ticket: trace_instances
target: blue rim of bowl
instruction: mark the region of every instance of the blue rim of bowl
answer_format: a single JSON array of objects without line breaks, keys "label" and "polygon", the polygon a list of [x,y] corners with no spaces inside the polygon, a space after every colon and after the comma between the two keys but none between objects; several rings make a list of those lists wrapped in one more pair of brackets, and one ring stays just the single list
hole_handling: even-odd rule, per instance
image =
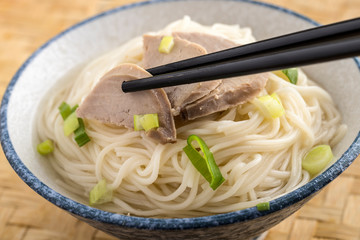
[{"label": "blue rim of bowl", "polygon": [[[105,16],[137,7],[142,7],[150,4],[167,2],[190,1],[199,1],[197,0],[150,0],[152,1],[141,2],[123,6],[101,13],[76,24],[52,38],[33,53],[23,64],[16,73],[10,82],[4,94],[1,105],[0,112],[1,119],[0,128],[1,144],[7,159],[12,167],[22,180],[31,188],[40,195],[55,205],[73,214],[83,218],[104,223],[139,229],[164,230],[177,230],[210,227],[229,224],[249,220],[278,211],[307,198],[308,196],[312,195],[325,186],[344,171],[356,158],[360,152],[360,132],[347,150],[334,164],[321,174],[303,186],[289,193],[270,201],[270,210],[260,212],[254,207],[233,212],[201,217],[164,219],[129,216],[108,212],[90,207],[74,201],[58,193],[50,188],[34,176],[32,172],[24,165],[16,153],[9,136],[7,125],[7,110],[9,101],[13,88],[23,72],[36,56],[52,43],[66,34],[88,23],[96,20]],[[306,21],[317,27],[319,24],[311,19],[293,11],[285,8],[266,3],[249,0],[217,0],[219,1],[244,2],[258,5],[284,12]],[[360,71],[360,62],[356,57],[354,60]]]}]

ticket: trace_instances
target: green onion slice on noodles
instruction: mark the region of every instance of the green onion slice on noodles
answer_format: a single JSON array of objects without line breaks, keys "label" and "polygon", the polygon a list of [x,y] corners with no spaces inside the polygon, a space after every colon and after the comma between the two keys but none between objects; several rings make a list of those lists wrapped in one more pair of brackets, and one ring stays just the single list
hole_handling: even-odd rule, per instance
[{"label": "green onion slice on noodles", "polygon": [[89,197],[89,205],[92,206],[104,203],[109,202],[112,200],[113,196],[113,191],[109,188],[105,179],[103,179],[97,183],[90,192]]},{"label": "green onion slice on noodles", "polygon": [[298,72],[297,68],[288,68],[290,69],[285,69],[281,71],[286,75],[286,77],[289,79],[290,83],[294,84],[295,85],[297,84],[298,76]]},{"label": "green onion slice on noodles", "polygon": [[328,145],[318,145],[311,149],[305,156],[302,161],[302,167],[307,171],[313,176],[319,173],[331,162],[333,158],[333,154],[330,146]]},{"label": "green onion slice on noodles", "polygon": [[85,126],[82,118],[78,118],[79,126],[74,132],[74,139],[77,143],[79,147],[81,147],[86,144],[86,143],[90,141],[90,139],[86,132],[85,131]]},{"label": "green onion slice on noodles", "polygon": [[65,102],[62,102],[58,109],[59,109],[59,111],[64,121],[72,112],[72,110],[70,106],[70,105]]},{"label": "green onion slice on noodles", "polygon": [[288,68],[290,69],[286,69],[272,72],[275,74],[279,77],[283,79],[288,81],[293,84],[296,85],[298,80],[298,69],[296,68]]},{"label": "green onion slice on noodles", "polygon": [[46,155],[52,152],[53,152],[54,148],[54,146],[51,140],[48,139],[37,145],[37,151],[42,155]]},{"label": "green onion slice on noodles", "polygon": [[274,93],[270,95],[265,95],[254,99],[253,102],[255,105],[260,111],[264,116],[265,118],[270,119],[275,119],[285,114],[285,111],[282,104],[280,99],[276,93]]},{"label": "green onion slice on noodles", "polygon": [[64,120],[64,124],[63,128],[65,136],[68,136],[76,130],[79,126],[79,122],[75,112],[73,112]]},{"label": "green onion slice on noodles", "polygon": [[[215,161],[212,153],[209,149],[206,144],[201,138],[196,135],[190,135],[187,140],[187,145],[183,149],[186,154],[194,166],[206,180],[210,183],[210,187],[214,190],[218,188],[225,180],[222,175]],[[203,156],[198,152],[192,144],[193,140],[197,142],[200,148],[203,153]]]}]

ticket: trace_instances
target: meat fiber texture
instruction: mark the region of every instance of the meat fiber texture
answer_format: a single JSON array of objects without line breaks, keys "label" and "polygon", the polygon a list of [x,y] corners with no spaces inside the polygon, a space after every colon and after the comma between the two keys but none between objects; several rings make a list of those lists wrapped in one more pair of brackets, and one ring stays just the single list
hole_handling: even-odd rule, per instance
[{"label": "meat fiber texture", "polygon": [[161,143],[176,142],[176,132],[174,120],[171,111],[170,103],[166,94],[163,89],[156,89],[130,93],[124,93],[122,90],[122,82],[142,78],[151,77],[150,74],[140,67],[134,64],[122,64],[105,74],[90,93],[80,105],[76,112],[78,117],[97,120],[104,123],[122,126],[132,129],[134,128],[133,121],[135,114],[141,114],[157,113],[159,121],[159,128],[148,131],[146,134]]}]

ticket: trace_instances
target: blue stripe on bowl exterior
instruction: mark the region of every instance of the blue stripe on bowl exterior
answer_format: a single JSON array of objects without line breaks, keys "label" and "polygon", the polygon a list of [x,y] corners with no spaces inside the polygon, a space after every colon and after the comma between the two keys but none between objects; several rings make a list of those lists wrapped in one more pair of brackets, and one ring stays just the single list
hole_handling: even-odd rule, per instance
[{"label": "blue stripe on bowl exterior", "polygon": [[[0,112],[1,118],[0,127],[1,143],[6,157],[15,171],[27,185],[47,200],[93,226],[122,239],[173,239],[204,239],[241,239],[254,237],[270,228],[300,208],[303,204],[309,200],[321,189],[339,175],[353,162],[360,152],[360,132],[346,152],[341,156],[339,160],[323,173],[312,180],[308,184],[270,202],[270,211],[259,212],[255,207],[233,212],[203,217],[167,219],[136,217],[110,213],[78,203],[54,191],[42,182],[28,170],[16,153],[9,137],[7,122],[7,112],[9,100],[16,82],[29,64],[41,52],[56,40],[84,25],[100,18],[132,8],[143,7],[147,5],[168,2],[183,1],[181,0],[155,0],[146,2],[141,2],[116,8],[92,17],[73,26],[51,39],[32,54],[20,68],[10,82],[3,97]],[[222,1],[244,2],[255,4],[274,9],[300,18],[316,26],[320,24],[304,16],[284,8],[261,2],[248,0],[224,0]],[[354,59],[357,65],[360,70],[360,63],[358,59]]]}]

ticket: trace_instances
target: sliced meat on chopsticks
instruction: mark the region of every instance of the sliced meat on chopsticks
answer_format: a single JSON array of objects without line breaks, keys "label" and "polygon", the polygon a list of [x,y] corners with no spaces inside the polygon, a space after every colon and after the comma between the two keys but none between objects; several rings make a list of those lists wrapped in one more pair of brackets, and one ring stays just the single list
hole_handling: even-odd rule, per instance
[{"label": "sliced meat on chopsticks", "polygon": [[209,95],[202,98],[191,104],[185,106],[181,111],[181,115],[184,119],[191,120],[201,117],[206,116],[213,113],[226,110],[231,107],[241,104],[245,103],[254,98],[263,90],[266,84],[268,78],[268,74],[257,74],[241,77],[236,77],[223,80],[221,84],[213,91]]},{"label": "sliced meat on chopsticks", "polygon": [[[186,104],[181,108],[181,116],[185,119],[190,120],[209,115],[216,112],[223,111],[229,108],[246,102],[252,99],[260,93],[265,86],[269,75],[265,73],[260,74],[238,77],[229,78],[221,81],[221,83],[217,87],[204,97],[195,101],[194,103]],[[236,43],[220,36],[197,32],[174,32],[173,35],[200,45],[204,47],[208,53],[210,53],[238,46]]]},{"label": "sliced meat on chopsticks", "polygon": [[[157,51],[163,36],[155,35],[143,35],[144,51],[143,63],[145,68],[150,68],[165,64],[203,55],[207,53],[203,47],[199,45],[177,37],[174,37],[174,46],[170,53],[167,54]],[[182,107],[195,101],[207,95],[218,86],[222,82],[219,80],[202,83],[196,83],[164,88],[173,109],[173,114],[174,116],[178,115]]]},{"label": "sliced meat on chopsticks", "polygon": [[207,53],[211,53],[239,46],[239,45],[232,41],[223,37],[200,32],[174,32],[171,34],[175,37],[177,37],[190,42],[198,44],[204,48],[206,49]]}]

